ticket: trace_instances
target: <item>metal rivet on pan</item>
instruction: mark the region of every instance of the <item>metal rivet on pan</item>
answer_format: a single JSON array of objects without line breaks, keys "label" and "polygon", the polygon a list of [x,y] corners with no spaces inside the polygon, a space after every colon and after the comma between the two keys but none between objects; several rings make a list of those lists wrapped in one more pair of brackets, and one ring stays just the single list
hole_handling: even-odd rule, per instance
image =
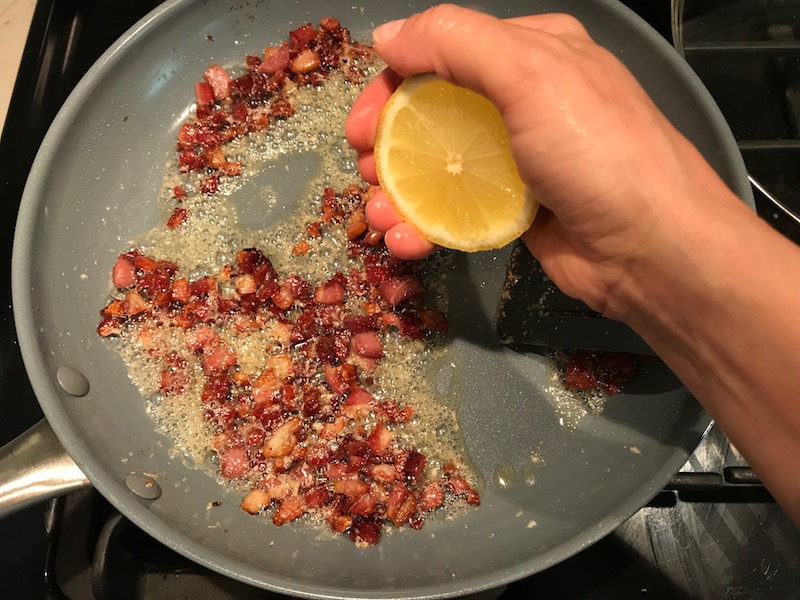
[{"label": "metal rivet on pan", "polygon": [[161,489],[158,483],[151,477],[137,473],[131,473],[125,478],[125,482],[128,488],[134,493],[143,499],[152,500],[159,498],[161,494]]},{"label": "metal rivet on pan", "polygon": [[63,366],[58,369],[56,374],[57,380],[60,386],[64,391],[73,396],[80,397],[87,395],[89,391],[90,387],[89,381],[81,372],[74,368],[66,366]]}]

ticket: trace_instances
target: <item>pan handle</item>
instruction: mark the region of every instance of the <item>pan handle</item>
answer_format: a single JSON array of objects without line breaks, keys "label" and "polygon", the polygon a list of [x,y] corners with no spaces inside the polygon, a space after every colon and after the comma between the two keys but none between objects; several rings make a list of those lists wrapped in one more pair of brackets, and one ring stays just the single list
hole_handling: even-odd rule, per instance
[{"label": "pan handle", "polygon": [[87,487],[91,485],[89,481],[61,444],[48,423],[43,419],[12,441],[0,449],[0,518],[28,506],[68,492]]}]

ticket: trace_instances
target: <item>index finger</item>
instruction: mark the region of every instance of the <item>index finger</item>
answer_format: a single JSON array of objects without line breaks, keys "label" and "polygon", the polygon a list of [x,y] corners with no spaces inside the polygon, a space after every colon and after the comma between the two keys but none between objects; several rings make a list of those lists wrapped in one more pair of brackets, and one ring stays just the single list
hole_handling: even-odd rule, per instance
[{"label": "index finger", "polygon": [[518,98],[520,88],[507,84],[527,74],[530,81],[536,82],[541,65],[553,60],[554,53],[564,47],[579,45],[592,40],[578,20],[568,14],[542,14],[503,20],[481,12],[458,6],[441,4],[403,20],[391,21],[378,27],[373,34],[373,42],[376,53],[397,73],[403,76],[432,72],[449,81],[468,88],[489,98],[501,112]]},{"label": "index finger", "polygon": [[354,103],[345,122],[345,134],[347,141],[356,151],[361,152],[373,149],[378,123],[382,109],[402,80],[392,69],[386,69],[367,85]]}]

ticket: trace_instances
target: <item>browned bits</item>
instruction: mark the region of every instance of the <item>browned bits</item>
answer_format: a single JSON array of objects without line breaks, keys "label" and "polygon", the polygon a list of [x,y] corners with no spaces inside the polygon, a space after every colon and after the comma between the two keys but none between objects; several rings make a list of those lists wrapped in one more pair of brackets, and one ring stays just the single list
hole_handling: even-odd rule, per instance
[{"label": "browned bits", "polygon": [[309,238],[318,238],[322,235],[321,226],[321,222],[316,221],[309,224],[306,228],[306,232]]},{"label": "browned bits", "polygon": [[255,489],[247,494],[242,501],[241,508],[250,514],[256,514],[264,509],[269,507],[271,502],[271,498],[269,493],[260,489]]},{"label": "browned bits", "polygon": [[340,28],[340,24],[339,20],[331,16],[321,18],[320,23],[320,27],[324,30],[330,32],[336,31]]},{"label": "browned bits", "polygon": [[379,230],[369,229],[363,239],[364,244],[370,246],[377,246],[381,244],[384,236],[383,232],[377,231]]},{"label": "browned bits", "polygon": [[291,63],[291,71],[298,74],[307,73],[319,67],[320,63],[320,56],[316,51],[309,49],[304,50],[293,59]]},{"label": "browned bits", "polygon": [[[359,547],[377,544],[386,525],[422,528],[425,514],[444,505],[447,497],[460,497],[475,505],[480,496],[452,466],[443,475],[426,469],[426,457],[396,433],[395,426],[412,420],[415,410],[392,399],[371,395],[377,380],[371,375],[384,357],[384,342],[388,335],[413,340],[448,331],[446,315],[425,306],[415,264],[391,258],[382,243],[383,235],[367,226],[364,207],[379,188],[351,185],[340,192],[325,188],[319,214],[300,230],[291,251],[295,256],[309,253],[318,246],[311,240],[330,235],[357,264],[324,280],[310,282],[297,273],[281,276],[261,250],[246,247],[216,273],[191,279],[181,275],[177,263],[150,257],[135,249],[119,255],[112,271],[115,296],[102,311],[97,331],[100,337],[126,335],[145,350],[158,374],[158,392],[166,398],[189,393],[199,401],[199,411],[216,433],[207,445],[218,455],[220,476],[250,485],[240,507],[250,515],[272,511],[272,523],[280,526],[312,512],[337,533],[348,533]],[[196,87],[196,113],[181,126],[177,139],[178,170],[187,188],[173,186],[172,197],[179,203],[190,193],[215,195],[226,177],[240,176],[244,165],[227,154],[227,142],[267,128],[273,120],[292,116],[296,109],[288,100],[293,88],[321,84],[329,74],[339,71],[349,82],[354,59],[368,54],[367,47],[351,44],[348,32],[336,18],[325,17],[316,30],[309,22],[290,32],[288,40],[246,60],[246,71],[237,78],[217,64],[209,67]],[[249,336],[258,330],[267,334],[266,358],[259,356],[263,366],[253,370]],[[188,209],[178,206],[167,225],[175,228],[189,217]],[[173,329],[186,341],[166,341],[158,332]],[[203,374],[196,387],[192,374],[200,368]]]},{"label": "browned bits", "polygon": [[353,240],[364,234],[368,228],[364,210],[360,207],[349,218],[346,230],[346,234],[349,240]]},{"label": "browned bits", "polygon": [[296,244],[292,247],[291,254],[295,256],[307,254],[311,249],[310,245],[304,240],[302,240]]}]

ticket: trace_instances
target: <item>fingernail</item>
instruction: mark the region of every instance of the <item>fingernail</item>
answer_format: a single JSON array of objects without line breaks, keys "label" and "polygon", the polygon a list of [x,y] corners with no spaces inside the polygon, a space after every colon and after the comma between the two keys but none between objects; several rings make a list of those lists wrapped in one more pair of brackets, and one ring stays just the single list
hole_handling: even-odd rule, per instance
[{"label": "fingernail", "polygon": [[386,23],[376,28],[373,33],[373,40],[374,44],[382,44],[391,41],[397,34],[402,27],[405,21],[403,20],[394,20]]}]

